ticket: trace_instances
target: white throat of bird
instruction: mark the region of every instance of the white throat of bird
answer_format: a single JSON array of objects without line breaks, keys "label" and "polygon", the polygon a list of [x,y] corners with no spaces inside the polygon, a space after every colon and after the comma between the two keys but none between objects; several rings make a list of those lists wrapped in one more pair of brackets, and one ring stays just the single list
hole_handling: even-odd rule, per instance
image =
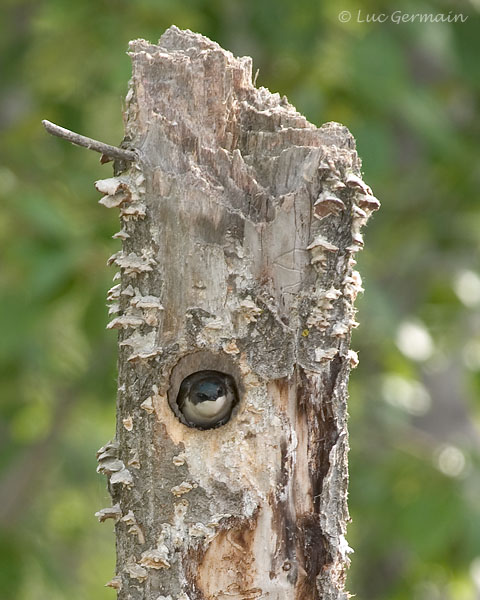
[{"label": "white throat of bird", "polygon": [[227,400],[226,396],[220,396],[214,401],[205,401],[192,406],[193,411],[203,417],[213,417],[217,416],[221,412],[225,405]]}]

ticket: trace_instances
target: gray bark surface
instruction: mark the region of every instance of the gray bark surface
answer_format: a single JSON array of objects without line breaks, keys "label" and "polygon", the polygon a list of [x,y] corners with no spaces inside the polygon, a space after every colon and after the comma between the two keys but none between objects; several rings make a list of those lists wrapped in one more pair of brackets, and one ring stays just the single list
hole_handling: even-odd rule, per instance
[{"label": "gray bark surface", "polygon": [[[171,27],[155,46],[141,39],[130,43],[133,73],[127,98],[125,147],[134,148],[140,159],[115,177],[97,182],[105,206],[120,208],[122,249],[108,261],[119,268],[118,281],[109,293],[113,318],[108,327],[119,330],[119,368],[116,439],[99,450],[99,471],[106,473],[114,507],[97,512],[99,519],[116,521],[117,573],[110,583],[122,600],[284,600],[345,600],[344,581],[349,549],[345,539],[347,511],[347,379],[357,355],[349,349],[351,329],[356,326],[353,302],[362,285],[353,258],[363,244],[360,229],[379,204],[360,177],[360,163],[353,138],[344,126],[330,122],[316,129],[282,97],[252,85],[251,58],[237,58],[201,35]],[[240,400],[227,424],[215,429],[200,431],[182,423],[174,401],[183,377],[206,368],[232,374],[240,389]]]}]

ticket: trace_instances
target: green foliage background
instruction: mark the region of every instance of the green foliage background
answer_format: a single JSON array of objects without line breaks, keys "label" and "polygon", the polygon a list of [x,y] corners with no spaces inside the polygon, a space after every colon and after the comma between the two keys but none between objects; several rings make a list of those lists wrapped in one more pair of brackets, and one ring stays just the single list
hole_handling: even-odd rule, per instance
[{"label": "green foliage background", "polygon": [[[239,55],[251,55],[259,72],[257,83],[284,95],[316,125],[331,120],[343,122],[355,135],[364,164],[365,178],[384,205],[366,230],[366,248],[358,260],[367,291],[358,303],[360,326],[353,341],[362,362],[351,378],[351,474],[349,543],[354,548],[348,588],[362,600],[472,600],[480,597],[480,491],[479,460],[480,280],[477,267],[480,242],[479,183],[480,18],[478,0],[459,2],[436,0],[414,1],[348,0],[223,0],[3,0],[0,7],[0,228],[1,249],[0,364],[0,598],[7,600],[101,600],[115,597],[113,591],[102,586],[114,572],[114,538],[110,524],[98,525],[92,513],[109,504],[103,478],[95,474],[95,450],[114,435],[115,335],[106,331],[105,296],[112,277],[104,262],[119,246],[110,236],[117,230],[116,216],[99,205],[92,181],[110,176],[111,165],[100,166],[97,155],[46,135],[40,124],[42,117],[114,145],[122,140],[122,102],[130,74],[127,41],[140,37],[155,41],[171,23],[203,33]],[[468,15],[465,23],[366,23],[366,15],[394,12]],[[349,23],[341,23],[337,15],[344,9],[353,13]]]}]

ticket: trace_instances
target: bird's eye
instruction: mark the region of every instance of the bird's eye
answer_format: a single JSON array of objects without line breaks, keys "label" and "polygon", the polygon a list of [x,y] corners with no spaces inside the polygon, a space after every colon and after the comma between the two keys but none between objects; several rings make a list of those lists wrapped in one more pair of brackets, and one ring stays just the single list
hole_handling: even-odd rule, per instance
[{"label": "bird's eye", "polygon": [[221,388],[218,388],[217,390],[217,394],[218,396],[222,395],[223,391]]},{"label": "bird's eye", "polygon": [[200,399],[205,400],[207,400],[207,395],[203,393],[199,392],[198,394],[197,392],[197,395]]}]

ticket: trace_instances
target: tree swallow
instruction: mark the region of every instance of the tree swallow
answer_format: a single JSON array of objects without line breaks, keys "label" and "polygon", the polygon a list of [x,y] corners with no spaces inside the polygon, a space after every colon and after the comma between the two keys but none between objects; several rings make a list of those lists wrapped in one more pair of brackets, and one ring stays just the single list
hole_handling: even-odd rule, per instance
[{"label": "tree swallow", "polygon": [[188,425],[201,429],[207,429],[223,425],[229,420],[231,412],[238,399],[235,381],[230,375],[212,370],[206,370],[193,373],[184,379],[180,387],[177,399],[177,405]]}]

